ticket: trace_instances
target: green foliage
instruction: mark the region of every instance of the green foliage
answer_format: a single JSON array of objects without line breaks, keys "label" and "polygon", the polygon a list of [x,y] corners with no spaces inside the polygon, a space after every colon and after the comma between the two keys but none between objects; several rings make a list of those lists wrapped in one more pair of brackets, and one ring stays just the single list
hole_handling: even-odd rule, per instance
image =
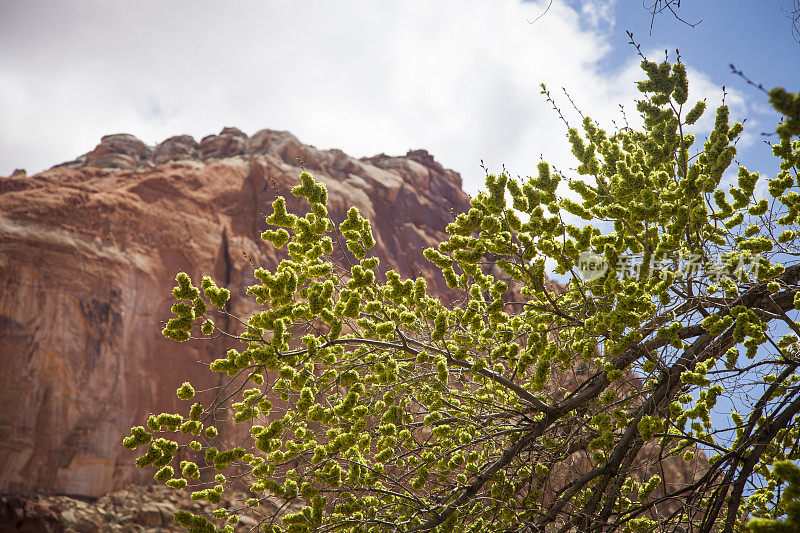
[{"label": "green foliage", "polygon": [[179,399],[184,400],[188,400],[194,397],[195,393],[194,389],[189,382],[184,382],[177,390],[176,394]]},{"label": "green foliage", "polygon": [[800,468],[790,461],[775,462],[771,477],[779,481],[788,483],[784,490],[775,514],[785,515],[784,519],[754,519],[747,524],[747,531],[751,533],[791,533],[800,531]]},{"label": "green foliage", "polygon": [[[433,297],[425,279],[405,279],[394,270],[381,271],[370,223],[353,206],[337,226],[328,214],[326,187],[304,172],[292,193],[307,203],[307,213],[290,213],[282,196],[274,201],[262,239],[286,253],[275,269],[256,268],[248,293],[259,309],[228,334],[235,345],[209,365],[225,383],[204,403],[193,403],[186,415],[162,412],[123,440],[125,448],[148,447],[135,464],[156,468],[156,479],[209,505],[206,516],[177,513],[176,521],[191,531],[213,531],[237,517],[218,503],[233,479],[250,483],[249,509],[277,499],[282,510],[262,523],[268,531],[510,531],[555,529],[589,531],[715,530],[718,523],[737,528],[752,517],[751,531],[783,531],[796,526],[798,475],[790,461],[799,459],[798,335],[775,336],[776,321],[800,336],[800,327],[789,314],[799,309],[796,223],[800,214],[800,142],[792,140],[796,100],[774,91],[773,104],[788,116],[775,149],[781,172],[769,182],[770,199],[757,197],[759,175],[740,166],[731,185],[729,172],[742,128],[722,105],[701,148],[693,146],[703,132],[689,132],[706,110],[703,102],[688,106],[688,83],[684,65],[643,61],[642,131],[626,127],[609,134],[589,118],[567,132],[578,170],[570,180],[542,161],[534,178],[487,175],[486,188],[447,228],[448,239],[423,253],[453,293]],[[223,312],[231,293],[204,276],[200,290],[181,272],[164,335],[177,341],[221,331],[209,315]],[[719,398],[731,396],[744,381],[752,408],[720,426],[713,415]],[[229,419],[248,428],[247,439],[225,439]],[[582,276],[586,256],[608,267],[598,276]],[[673,478],[685,461],[695,477],[693,482]],[[559,287],[547,280],[545,266],[568,281]],[[186,382],[176,392],[185,401],[196,395]],[[632,257],[640,261],[626,274]]]},{"label": "green foliage", "polygon": [[785,117],[783,123],[778,126],[777,130],[782,140],[786,140],[790,139],[794,136],[800,136],[800,93],[793,94],[781,88],[775,88],[769,92],[769,101],[775,109]]}]

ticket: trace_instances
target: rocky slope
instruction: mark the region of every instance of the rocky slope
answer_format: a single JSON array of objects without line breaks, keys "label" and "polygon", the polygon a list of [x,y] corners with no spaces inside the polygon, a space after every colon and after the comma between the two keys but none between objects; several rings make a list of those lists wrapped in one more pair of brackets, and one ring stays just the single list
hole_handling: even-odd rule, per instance
[{"label": "rocky slope", "polygon": [[[132,485],[125,489],[117,490],[96,499],[84,499],[62,495],[36,495],[0,497],[0,533],[21,531],[31,533],[157,533],[186,531],[173,520],[176,510],[187,510],[197,514],[202,512],[203,504],[190,501],[174,490],[162,485],[139,486]],[[235,533],[248,533],[253,532],[261,517],[252,513],[239,515],[239,520],[235,527]],[[239,509],[244,505],[245,493],[238,493],[223,501],[222,505],[229,509]],[[278,509],[280,502],[266,501],[262,506],[264,512],[273,512]]]},{"label": "rocky slope", "polygon": [[140,424],[149,413],[176,410],[175,388],[188,378],[199,389],[216,385],[203,363],[218,357],[224,345],[211,343],[175,343],[160,336],[161,323],[168,318],[174,274],[183,269],[198,282],[200,275],[209,273],[231,290],[233,314],[246,314],[250,299],[241,297],[252,280],[253,265],[275,267],[279,258],[258,239],[276,194],[288,195],[303,166],[328,185],[332,219],[343,220],[346,209],[354,204],[374,223],[380,264],[409,276],[429,268],[420,251],[441,239],[452,210],[463,211],[469,204],[458,173],[443,168],[425,151],[413,151],[402,157],[351,158],[338,150],[319,150],[301,143],[288,132],[263,130],[249,138],[235,127],[196,142],[189,136],[173,137],[152,148],[130,135],[107,135],[95,149],[75,160],[28,178],[22,171],[0,180],[0,382],[0,402],[6,407],[0,415],[0,493],[53,493],[95,498],[135,482],[145,482],[152,473],[137,470],[119,441],[131,426]]}]

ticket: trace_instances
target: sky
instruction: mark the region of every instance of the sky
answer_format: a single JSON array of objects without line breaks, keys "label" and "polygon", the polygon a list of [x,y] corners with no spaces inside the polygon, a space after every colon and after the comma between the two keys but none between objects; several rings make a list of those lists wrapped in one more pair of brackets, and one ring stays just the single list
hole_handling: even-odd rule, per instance
[{"label": "sky", "polygon": [[[232,125],[251,135],[262,128],[292,131],[302,142],[324,149],[337,147],[356,157],[425,148],[446,166],[462,173],[465,191],[473,194],[482,187],[482,162],[491,171],[527,176],[542,158],[568,173],[575,165],[565,141],[566,128],[539,90],[545,82],[571,126],[580,122],[562,87],[580,110],[610,129],[621,122],[620,103],[632,125],[637,123],[635,81],[642,78],[638,58],[625,32],[630,29],[648,58],[659,60],[678,49],[690,73],[690,99],[706,98],[711,108],[720,103],[725,84],[734,119],[748,119],[739,160],[750,168],[774,175],[775,169],[760,132],[773,131],[775,119],[763,94],[730,73],[729,62],[766,86],[800,90],[800,46],[792,38],[790,22],[782,11],[792,0],[684,0],[678,12],[693,28],[664,13],[652,22],[646,7],[653,0],[405,0],[401,2],[241,0],[224,4],[202,0],[138,0],[134,3],[93,0],[3,0],[0,4],[0,177],[22,167],[32,174],[91,151],[105,134],[131,133],[151,145],[177,134],[192,134],[197,140]],[[700,137],[711,126],[712,113],[698,124]]]}]

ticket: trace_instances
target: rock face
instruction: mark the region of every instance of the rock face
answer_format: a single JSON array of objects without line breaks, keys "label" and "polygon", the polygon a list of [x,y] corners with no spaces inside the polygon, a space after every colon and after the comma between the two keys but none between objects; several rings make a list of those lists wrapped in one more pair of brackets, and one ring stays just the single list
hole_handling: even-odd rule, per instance
[{"label": "rock face", "polygon": [[[187,499],[174,490],[162,485],[142,486],[133,485],[124,489],[112,492],[96,500],[88,501],[63,495],[40,495],[0,497],[0,533],[13,532],[40,533],[151,533],[186,532],[173,519],[174,513],[180,509],[197,514],[203,512],[204,504]],[[239,514],[239,522],[233,526],[235,533],[252,533],[259,522],[259,516],[245,512]],[[249,494],[235,492],[227,495],[221,504],[227,508],[240,508]],[[263,512],[276,512],[283,502],[268,496],[262,503]],[[292,508],[293,513],[300,509]]]},{"label": "rock face", "polygon": [[[338,150],[323,151],[303,144],[287,132],[264,130],[250,137],[232,127],[198,142],[188,136],[173,137],[152,148],[130,135],[109,135],[90,153],[29,178],[21,172],[0,180],[0,390],[0,493],[54,493],[97,497],[135,482],[144,482],[153,474],[133,468],[133,455],[120,446],[121,437],[150,414],[179,409],[174,391],[187,378],[198,388],[214,387],[216,378],[203,366],[231,346],[220,342],[174,343],[163,338],[159,330],[169,315],[174,274],[183,269],[198,283],[201,274],[212,274],[219,285],[231,289],[233,314],[242,315],[249,310],[244,288],[254,282],[252,265],[274,267],[279,260],[258,236],[267,227],[263,214],[271,212],[271,202],[279,193],[288,197],[302,166],[328,185],[331,217],[340,222],[351,204],[373,222],[381,266],[411,276],[429,269],[420,251],[444,238],[443,228],[456,213],[469,207],[458,173],[443,168],[424,150],[401,157],[379,156],[358,160]],[[444,280],[434,280],[430,289],[441,292]]]}]

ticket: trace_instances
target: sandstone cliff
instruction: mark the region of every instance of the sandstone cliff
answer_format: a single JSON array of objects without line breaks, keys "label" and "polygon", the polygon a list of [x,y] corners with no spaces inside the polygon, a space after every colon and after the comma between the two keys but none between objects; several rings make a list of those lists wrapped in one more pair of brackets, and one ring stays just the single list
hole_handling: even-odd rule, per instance
[{"label": "sandstone cliff", "polygon": [[[420,251],[440,240],[452,215],[469,207],[458,173],[445,169],[422,149],[400,157],[351,158],[338,150],[319,150],[301,143],[288,132],[263,130],[250,137],[235,128],[227,128],[198,142],[188,136],[173,137],[153,148],[130,135],[109,135],[90,153],[29,178],[22,172],[0,179],[0,390],[0,493],[59,493],[97,497],[129,484],[149,480],[152,473],[134,469],[131,454],[122,449],[119,439],[151,412],[176,410],[175,388],[187,378],[198,388],[217,385],[202,363],[218,357],[224,345],[209,343],[175,343],[160,336],[161,323],[168,318],[174,274],[183,269],[199,282],[199,275],[209,273],[231,290],[234,315],[247,312],[243,289],[253,282],[251,263],[272,268],[278,257],[258,239],[276,194],[288,195],[303,166],[328,185],[332,218],[339,221],[353,203],[373,222],[381,266],[411,276],[429,268]],[[434,282],[431,290],[442,293],[443,281]]]}]

